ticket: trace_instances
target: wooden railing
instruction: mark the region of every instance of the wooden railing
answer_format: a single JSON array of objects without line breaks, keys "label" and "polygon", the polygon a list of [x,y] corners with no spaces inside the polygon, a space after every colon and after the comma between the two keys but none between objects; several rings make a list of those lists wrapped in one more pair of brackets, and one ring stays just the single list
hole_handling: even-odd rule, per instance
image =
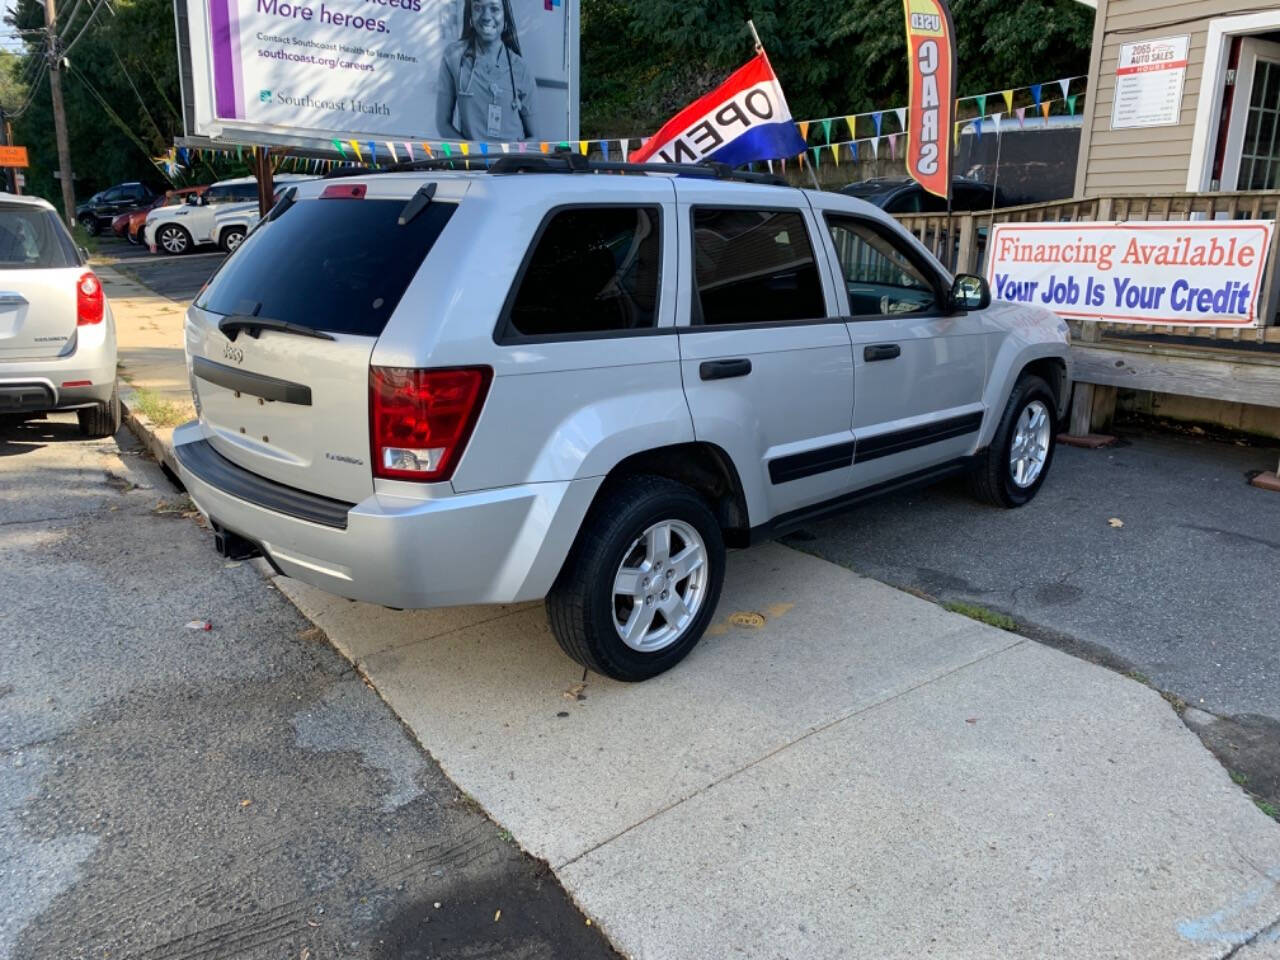
[{"label": "wooden railing", "polygon": [[[1280,203],[1280,190],[1256,192],[1154,194],[1129,194],[1060,201],[997,209],[993,212],[954,214],[949,222],[946,214],[900,214],[896,218],[954,272],[984,273],[986,262],[986,240],[992,223],[1017,222],[1137,221],[1237,219],[1276,219]],[[1277,323],[1278,292],[1277,258],[1280,253],[1280,237],[1273,243],[1263,289],[1265,305],[1263,325],[1255,328],[1201,326],[1085,324],[1084,340],[1112,332],[1159,334],[1219,341],[1253,340],[1280,344],[1280,327]]]}]

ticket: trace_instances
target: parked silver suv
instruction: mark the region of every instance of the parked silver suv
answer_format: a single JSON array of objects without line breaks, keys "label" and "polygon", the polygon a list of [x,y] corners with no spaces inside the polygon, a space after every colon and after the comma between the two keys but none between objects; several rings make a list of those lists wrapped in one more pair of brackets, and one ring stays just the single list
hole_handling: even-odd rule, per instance
[{"label": "parked silver suv", "polygon": [[294,186],[217,272],[186,315],[186,350],[198,418],[173,435],[183,480],[229,556],[263,555],[281,572],[342,596],[399,608],[546,599],[553,631],[570,657],[610,677],[636,681],[669,669],[689,652],[713,617],[724,575],[726,546],[742,547],[894,487],[964,471],[982,499],[1011,508],[1029,502],[1045,479],[1069,393],[1068,328],[1050,312],[1023,305],[993,304],[981,278],[949,276],[915,239],[873,206],[842,195],[750,182],[705,168],[631,168],[558,157],[506,158],[477,173],[424,168],[398,173],[360,172]]}]

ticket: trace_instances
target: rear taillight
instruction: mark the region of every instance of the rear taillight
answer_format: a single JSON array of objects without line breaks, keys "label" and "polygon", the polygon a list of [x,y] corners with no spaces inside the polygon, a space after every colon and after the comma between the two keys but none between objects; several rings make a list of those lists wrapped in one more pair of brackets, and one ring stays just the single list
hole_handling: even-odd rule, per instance
[{"label": "rear taillight", "polygon": [[370,425],[373,472],[376,477],[423,482],[445,481],[449,479],[466,445],[482,406],[493,374],[489,367],[442,369],[412,369],[373,366],[370,375]]},{"label": "rear taillight", "polygon": [[90,325],[100,323],[104,317],[105,300],[100,281],[92,272],[85,272],[77,282],[77,325]]}]

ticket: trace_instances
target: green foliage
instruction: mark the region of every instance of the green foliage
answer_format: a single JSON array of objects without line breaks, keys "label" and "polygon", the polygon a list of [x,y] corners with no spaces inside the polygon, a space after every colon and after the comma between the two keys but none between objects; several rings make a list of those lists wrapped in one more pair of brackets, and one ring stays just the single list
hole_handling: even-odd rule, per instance
[{"label": "green foliage", "polygon": [[[901,3],[882,0],[850,0],[842,4],[804,0],[711,0],[693,5],[684,0],[582,0],[582,133],[588,137],[651,132],[676,110],[712,87],[750,56],[752,47],[746,20],[752,18],[786,91],[791,112],[798,117],[828,116],[903,105],[907,96],[904,13]],[[961,96],[1087,73],[1094,13],[1076,0],[954,0],[952,11],[956,26],[959,67],[956,89]]]},{"label": "green foliage", "polygon": [[[182,131],[172,0],[112,0],[110,10],[103,4],[89,24],[99,0],[59,0],[57,26],[72,67],[61,72],[77,201],[122,180],[142,180],[158,190],[173,185],[150,160],[166,152]],[[13,122],[14,142],[28,146],[31,166],[27,171],[27,191],[45,197],[61,208],[60,187],[53,175],[58,166],[47,72],[39,71],[44,58],[43,36],[29,35],[27,53],[16,68],[25,85],[38,78],[29,107]],[[9,26],[27,30],[44,28],[44,8],[34,0],[17,0],[7,18]],[[19,84],[4,85],[5,62],[0,61],[0,105],[12,113],[27,99]],[[201,165],[176,177],[177,185],[206,182],[231,173]]]}]

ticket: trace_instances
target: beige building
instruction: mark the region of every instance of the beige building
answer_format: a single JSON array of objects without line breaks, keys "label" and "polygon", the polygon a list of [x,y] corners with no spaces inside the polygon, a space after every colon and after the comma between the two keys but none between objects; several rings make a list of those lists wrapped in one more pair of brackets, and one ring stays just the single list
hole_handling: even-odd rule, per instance
[{"label": "beige building", "polygon": [[[1200,0],[1168,3],[1157,0],[1098,0],[1089,79],[1090,95],[1082,138],[1076,186],[1078,198],[1139,190],[1147,192],[1257,191],[1280,188],[1280,6],[1268,10],[1227,0]],[[1159,125],[1117,126],[1114,114],[1122,47],[1152,40],[1186,38],[1186,65],[1177,122]]]}]

